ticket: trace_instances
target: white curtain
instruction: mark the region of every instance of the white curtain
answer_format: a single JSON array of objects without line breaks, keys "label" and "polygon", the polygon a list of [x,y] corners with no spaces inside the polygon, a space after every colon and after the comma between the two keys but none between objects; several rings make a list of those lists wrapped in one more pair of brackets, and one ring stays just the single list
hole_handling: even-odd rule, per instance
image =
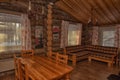
[{"label": "white curtain", "polygon": [[7,22],[10,23],[8,22],[20,23],[20,16],[11,14],[4,13],[0,13],[0,21],[3,22]]},{"label": "white curtain", "polygon": [[22,40],[22,48],[23,50],[27,50],[31,49],[31,33],[30,20],[28,19],[28,15],[24,14],[21,15],[21,19],[22,33],[21,32]]},{"label": "white curtain", "polygon": [[61,43],[60,47],[63,48],[68,45],[68,32],[69,22],[67,21],[62,20],[61,33]]},{"label": "white curtain", "polygon": [[115,43],[114,41],[115,45],[114,43],[115,47],[120,47],[120,25],[116,25],[115,27],[116,27],[115,31],[116,29],[115,34]]},{"label": "white curtain", "polygon": [[17,15],[8,14],[4,13],[0,13],[0,52],[4,52],[9,51],[9,52],[12,51],[20,50],[21,48],[21,38],[20,38],[21,24],[20,26],[21,17]]},{"label": "white curtain", "polygon": [[81,39],[82,33],[82,24],[78,23],[77,25],[79,27],[77,27],[79,31],[80,29],[79,36],[79,45],[81,45],[81,43],[82,37]]},{"label": "white curtain", "polygon": [[92,37],[92,45],[98,45],[98,26],[93,26],[93,30]]},{"label": "white curtain", "polygon": [[[68,46],[68,30],[74,30],[77,31],[78,36],[76,35],[77,36],[76,38],[77,39],[76,42],[77,42],[77,46],[78,44],[81,45],[82,24],[79,23],[76,23],[76,24],[71,24],[68,21],[64,21],[64,20],[62,21],[62,28],[61,28],[61,48],[64,48],[64,47]],[[70,39],[70,40],[73,40],[73,39]],[[71,35],[72,36],[72,35]],[[77,38],[78,37],[78,38]]]}]

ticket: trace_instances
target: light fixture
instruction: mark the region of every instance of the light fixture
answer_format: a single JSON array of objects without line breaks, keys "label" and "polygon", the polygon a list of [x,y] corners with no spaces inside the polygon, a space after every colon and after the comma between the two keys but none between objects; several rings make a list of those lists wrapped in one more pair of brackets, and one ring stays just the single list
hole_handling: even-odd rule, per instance
[{"label": "light fixture", "polygon": [[89,27],[96,26],[98,25],[98,21],[96,17],[96,13],[95,15],[96,11],[95,8],[91,8],[91,15],[88,21],[88,25]]},{"label": "light fixture", "polygon": [[31,0],[29,0],[28,9],[30,12],[31,8]]}]

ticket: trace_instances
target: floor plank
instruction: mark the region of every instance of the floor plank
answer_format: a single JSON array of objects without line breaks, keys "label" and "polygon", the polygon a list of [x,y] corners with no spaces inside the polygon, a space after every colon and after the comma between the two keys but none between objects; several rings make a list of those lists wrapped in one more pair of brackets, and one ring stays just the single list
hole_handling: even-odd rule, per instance
[{"label": "floor plank", "polygon": [[[90,63],[87,61],[80,61],[82,62],[78,62],[76,67],[74,67],[74,69],[71,74],[71,79],[69,80],[107,80],[107,77],[111,74],[118,74],[119,70],[120,72],[120,67],[119,69],[115,67],[111,68],[108,68],[106,63],[96,61],[92,61],[92,63]],[[3,73],[5,74],[1,73],[4,75],[0,75],[0,80],[14,80],[14,73],[9,74],[7,73]]]},{"label": "floor plank", "polygon": [[14,70],[9,70],[11,71],[7,71],[0,73],[0,80],[15,80],[15,75],[14,77],[15,73],[14,75]]},{"label": "floor plank", "polygon": [[118,74],[119,70],[117,67],[109,68],[108,67],[106,63],[96,61],[92,61],[90,64],[88,61],[81,61],[83,62],[78,62],[77,65],[72,73],[71,78],[71,80],[107,80],[107,77],[111,74]]}]

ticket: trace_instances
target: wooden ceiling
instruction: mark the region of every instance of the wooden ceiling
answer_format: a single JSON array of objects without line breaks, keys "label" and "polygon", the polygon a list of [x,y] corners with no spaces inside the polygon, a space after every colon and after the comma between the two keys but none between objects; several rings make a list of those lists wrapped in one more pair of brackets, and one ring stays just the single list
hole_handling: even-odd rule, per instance
[{"label": "wooden ceiling", "polygon": [[120,22],[120,0],[60,0],[56,2],[56,4],[58,7],[71,15],[81,22],[87,24],[91,17],[91,13],[93,18],[94,16],[94,19],[97,19],[98,24],[101,25],[115,24],[119,24]]},{"label": "wooden ceiling", "polygon": [[46,5],[50,2],[56,2],[55,5],[64,11],[68,13],[74,17],[81,22],[87,24],[91,17],[91,15],[94,19],[94,23],[96,19],[99,25],[118,24],[120,23],[120,0],[4,0],[0,0],[0,9],[4,8],[7,9],[13,9],[24,12],[24,11],[28,9],[28,5],[29,1],[31,1],[33,3],[37,3]]}]

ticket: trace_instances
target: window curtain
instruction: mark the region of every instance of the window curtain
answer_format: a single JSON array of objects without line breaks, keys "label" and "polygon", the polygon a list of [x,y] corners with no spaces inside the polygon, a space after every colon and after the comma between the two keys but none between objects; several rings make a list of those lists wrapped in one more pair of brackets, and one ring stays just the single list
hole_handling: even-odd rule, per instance
[{"label": "window curtain", "polygon": [[61,33],[61,43],[60,47],[63,48],[68,45],[68,32],[69,22],[67,21],[62,20]]},{"label": "window curtain", "polygon": [[82,34],[81,36],[82,32],[82,24],[78,23],[77,26],[79,27],[77,27],[80,32],[79,33],[79,45],[81,45],[81,41],[82,39],[81,38]]},{"label": "window curtain", "polygon": [[22,49],[21,48],[21,41],[19,40],[21,40],[20,36],[20,32],[19,32],[21,29],[20,20],[21,22],[21,17],[17,15],[15,15],[4,13],[0,13],[0,52],[5,52],[9,51],[7,52],[18,50]]},{"label": "window curtain", "polygon": [[22,40],[22,48],[23,50],[27,50],[31,49],[31,34],[30,21],[28,18],[28,15],[24,14],[21,15],[21,19],[22,33],[21,32]]},{"label": "window curtain", "polygon": [[92,45],[98,45],[98,30],[99,30],[98,26],[93,26],[93,30],[92,37]]},{"label": "window curtain", "polygon": [[20,23],[20,16],[16,15],[9,14],[5,13],[0,13],[0,21],[3,22],[7,22],[10,23],[8,22]]},{"label": "window curtain", "polygon": [[115,47],[120,47],[120,25],[116,25],[115,28],[116,26],[115,37],[115,43],[114,41],[115,45],[114,43]]}]

